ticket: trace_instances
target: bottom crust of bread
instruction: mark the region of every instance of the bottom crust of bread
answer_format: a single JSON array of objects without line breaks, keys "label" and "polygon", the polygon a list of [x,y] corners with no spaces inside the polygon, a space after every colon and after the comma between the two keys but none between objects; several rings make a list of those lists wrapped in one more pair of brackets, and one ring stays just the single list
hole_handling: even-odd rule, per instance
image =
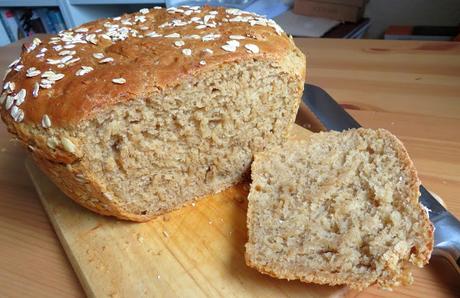
[{"label": "bottom crust of bread", "polygon": [[[153,214],[143,215],[128,212],[119,207],[115,201],[106,195],[94,181],[87,177],[81,176],[79,168],[71,165],[66,165],[59,163],[55,163],[36,154],[32,154],[33,159],[38,166],[53,182],[61,191],[78,204],[88,209],[101,215],[112,216],[120,219],[138,222],[145,222],[170,211],[176,210],[205,198],[207,196],[197,197],[171,209],[165,210],[162,213],[154,215]],[[245,174],[242,179],[232,184],[225,185],[220,189],[215,191],[216,194],[247,179]]]},{"label": "bottom crust of bread", "polygon": [[262,273],[277,279],[294,280],[298,280],[305,283],[312,283],[330,286],[346,286],[352,289],[360,291],[364,290],[366,288],[377,284],[380,288],[392,291],[393,286],[403,286],[412,284],[413,279],[409,268],[406,268],[406,274],[400,276],[396,276],[392,281],[376,281],[372,283],[364,282],[358,282],[354,279],[340,280],[336,278],[334,274],[326,274],[324,273],[320,276],[316,274],[298,274],[286,272],[281,273],[276,271],[268,265],[263,267],[259,264],[252,261],[250,256],[245,252],[245,257],[246,265]]}]

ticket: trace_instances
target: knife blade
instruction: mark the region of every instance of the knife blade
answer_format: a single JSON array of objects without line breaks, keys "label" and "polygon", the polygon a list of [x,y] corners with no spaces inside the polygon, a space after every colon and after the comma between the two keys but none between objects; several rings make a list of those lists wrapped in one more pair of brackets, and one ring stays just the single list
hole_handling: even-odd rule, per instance
[{"label": "knife blade", "polygon": [[[445,257],[455,268],[460,275],[460,222],[437,201],[423,185],[421,185],[419,202],[428,210],[429,217],[435,228],[433,254]],[[309,116],[313,115],[316,118],[311,120],[320,130],[332,130],[339,131],[361,127],[359,123],[350,115],[326,92],[321,88],[317,86],[309,84],[305,84],[304,92],[302,98],[301,110],[308,110]],[[297,117],[297,120],[306,118]],[[304,126],[306,123],[297,123]]]}]

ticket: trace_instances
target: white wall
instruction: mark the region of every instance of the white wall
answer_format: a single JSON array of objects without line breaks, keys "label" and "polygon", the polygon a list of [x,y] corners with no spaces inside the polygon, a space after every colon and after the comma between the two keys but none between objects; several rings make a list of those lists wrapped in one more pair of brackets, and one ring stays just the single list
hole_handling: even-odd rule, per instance
[{"label": "white wall", "polygon": [[385,30],[389,25],[421,25],[444,26],[455,26],[460,24],[460,0],[370,0],[366,7],[365,16],[370,17],[371,21],[371,25],[368,31],[368,38],[378,38],[382,37]]}]

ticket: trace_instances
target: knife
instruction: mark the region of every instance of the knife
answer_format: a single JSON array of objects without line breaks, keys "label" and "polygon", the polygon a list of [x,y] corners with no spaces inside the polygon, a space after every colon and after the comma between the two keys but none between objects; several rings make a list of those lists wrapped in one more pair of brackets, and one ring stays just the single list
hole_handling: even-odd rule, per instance
[{"label": "knife", "polygon": [[[331,130],[340,131],[348,129],[361,127],[358,122],[349,115],[332,97],[319,87],[314,85],[305,84],[304,92],[302,97],[303,105],[301,104],[299,114],[307,115],[303,117],[298,116],[296,121],[300,124],[304,124],[307,117],[309,121],[308,127],[315,131],[320,130]],[[430,220],[434,226],[434,240],[433,255],[438,255],[447,259],[455,268],[460,275],[460,221],[449,212],[421,185],[420,190],[421,195],[419,199],[420,203],[427,208]]]}]

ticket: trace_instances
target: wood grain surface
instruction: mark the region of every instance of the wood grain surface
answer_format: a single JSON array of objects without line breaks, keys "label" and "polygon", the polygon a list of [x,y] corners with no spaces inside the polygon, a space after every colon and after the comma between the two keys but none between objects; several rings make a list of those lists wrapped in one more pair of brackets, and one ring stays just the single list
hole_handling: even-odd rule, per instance
[{"label": "wood grain surface", "polygon": [[[460,188],[460,43],[440,42],[357,40],[297,39],[296,43],[308,55],[307,82],[320,86],[327,91],[353,115],[365,127],[382,127],[390,130],[402,139],[415,163],[423,183],[431,190],[442,197],[453,214],[460,218],[460,199],[458,195]],[[84,293],[42,207],[32,184],[24,168],[26,153],[7,133],[4,126],[0,124],[0,269],[0,297],[82,297]],[[360,293],[352,292],[349,296],[406,297],[458,297],[460,292],[459,277],[440,259],[434,258],[425,269],[415,269],[415,281],[412,286],[396,288],[392,293],[372,287]],[[0,49],[0,71],[4,69],[19,53],[19,43]]]}]

